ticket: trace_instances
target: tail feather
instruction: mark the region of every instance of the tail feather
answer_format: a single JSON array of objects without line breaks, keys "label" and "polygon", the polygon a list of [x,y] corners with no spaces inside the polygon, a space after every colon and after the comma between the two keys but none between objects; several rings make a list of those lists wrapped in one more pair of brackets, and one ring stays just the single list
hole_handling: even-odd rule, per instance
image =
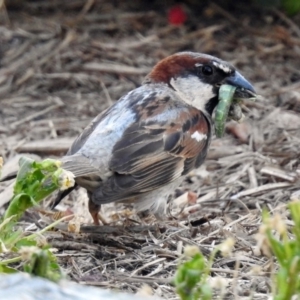
[{"label": "tail feather", "polygon": [[76,178],[79,177],[96,174],[99,174],[99,169],[92,165],[89,159],[80,154],[73,154],[75,155],[65,156],[61,159],[62,163],[62,168],[69,171],[73,173]]},{"label": "tail feather", "polygon": [[69,194],[78,186],[76,183],[75,185],[66,190],[62,191],[60,191],[57,195],[55,200],[50,204],[50,208],[53,209]]},{"label": "tail feather", "polygon": [[7,175],[0,179],[0,182],[3,182],[11,180],[16,178],[17,174],[16,172],[8,174]]}]

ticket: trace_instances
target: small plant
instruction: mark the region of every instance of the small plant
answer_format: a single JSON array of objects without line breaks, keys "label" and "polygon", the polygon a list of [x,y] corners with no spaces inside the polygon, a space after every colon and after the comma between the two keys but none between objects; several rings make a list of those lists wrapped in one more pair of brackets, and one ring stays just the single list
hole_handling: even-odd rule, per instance
[{"label": "small plant", "polygon": [[174,283],[176,291],[182,300],[208,300],[212,299],[214,289],[219,289],[219,299],[222,299],[225,291],[226,284],[222,278],[210,278],[210,271],[216,255],[220,251],[224,257],[231,254],[234,243],[233,239],[229,238],[221,244],[215,248],[208,261],[202,254],[197,246],[188,246],[185,250],[185,257],[189,258],[188,260],[181,264],[178,268],[174,278]]},{"label": "small plant", "polygon": [[64,190],[74,185],[74,177],[72,173],[60,168],[61,163],[59,161],[51,159],[47,159],[41,162],[37,162],[29,158],[22,157],[19,162],[20,168],[16,178],[16,182],[14,188],[14,194],[9,206],[4,215],[4,219],[14,216],[17,220],[24,213],[26,209],[35,205],[39,202],[58,189]]},{"label": "small plant", "polygon": [[278,270],[275,270],[275,274],[273,278],[273,294],[275,300],[284,300],[293,299],[293,296],[300,295],[300,201],[292,201],[288,206],[294,225],[290,233],[289,233],[285,223],[278,214],[272,217],[265,211],[263,213],[263,223],[257,236],[258,243],[260,248],[265,255],[270,256],[274,255],[279,266]]},{"label": "small plant", "polygon": [[[174,280],[176,291],[182,300],[195,300],[199,299],[208,300],[212,299],[212,290],[207,280],[209,275],[210,268],[205,258],[202,254],[197,247],[193,248],[189,247],[186,251],[186,255],[192,254],[192,257],[187,261],[180,265],[176,273]],[[188,254],[187,252],[193,252]]]},{"label": "small plant", "polygon": [[[33,275],[37,275],[53,281],[57,281],[62,277],[62,273],[50,248],[45,239],[42,238],[42,234],[50,229],[63,220],[63,218],[53,223],[41,230],[33,234],[28,235],[21,229],[17,227],[17,223],[14,219],[14,217],[10,217],[0,223],[0,273],[15,273],[19,271],[22,266],[24,271]],[[43,266],[40,264],[46,264]]]},{"label": "small plant", "polygon": [[24,271],[30,274],[41,277],[46,278],[55,282],[62,278],[62,273],[59,266],[56,261],[56,257],[53,254],[49,249],[42,249],[32,246],[34,247],[25,247],[20,250],[21,258],[26,261],[23,267]]},{"label": "small plant", "polygon": [[[258,246],[262,253],[271,258],[274,258],[278,268],[274,269],[272,280],[273,300],[289,300],[300,295],[300,201],[292,201],[288,206],[294,225],[289,232],[286,225],[279,214],[275,214],[272,218],[267,211],[263,211],[263,222],[257,235]],[[233,246],[233,241],[229,239],[217,247],[212,253],[208,261],[200,252],[197,247],[188,247],[185,254],[191,258],[180,265],[175,275],[174,282],[178,294],[182,300],[192,300],[201,299],[208,300],[212,299],[212,290],[217,287],[224,290],[225,285],[222,283],[216,284],[212,284],[212,278],[209,278],[210,270],[217,251],[220,251],[225,256],[229,255]]]},{"label": "small plant", "polygon": [[[20,267],[15,264],[22,262],[23,270],[31,274],[47,278],[53,281],[59,280],[62,276],[62,274],[54,256],[45,241],[41,242],[42,233],[50,229],[63,219],[57,221],[36,233],[28,235],[22,229],[17,227],[17,222],[26,210],[38,203],[57,189],[66,189],[74,184],[73,174],[60,168],[60,162],[52,159],[47,159],[41,162],[37,162],[28,158],[22,157],[19,162],[20,167],[14,188],[14,194],[9,206],[6,211],[0,225],[0,254],[2,259],[0,262],[0,272],[7,273],[17,272]],[[0,159],[0,170],[1,172],[2,159]]]}]

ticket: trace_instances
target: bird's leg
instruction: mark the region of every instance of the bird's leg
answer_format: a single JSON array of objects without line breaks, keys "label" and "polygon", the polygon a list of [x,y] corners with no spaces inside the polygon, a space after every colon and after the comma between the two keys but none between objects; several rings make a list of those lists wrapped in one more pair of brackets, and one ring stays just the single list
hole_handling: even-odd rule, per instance
[{"label": "bird's leg", "polygon": [[109,222],[101,212],[100,209],[101,209],[101,205],[97,204],[96,205],[92,199],[93,197],[92,198],[93,193],[89,192],[88,193],[88,197],[89,199],[88,204],[88,208],[93,220],[95,225],[100,225],[99,220],[99,218],[102,223],[102,224],[107,225],[109,224]]},{"label": "bird's leg", "polygon": [[95,225],[100,225],[99,220],[99,213],[101,206],[96,204],[92,201],[92,193],[88,192],[88,197],[89,199],[88,204],[88,208],[93,220]]},{"label": "bird's leg", "polygon": [[93,219],[95,225],[100,225],[99,220],[99,214],[98,216],[100,209],[101,205],[95,205],[89,198],[88,207],[89,211]]}]

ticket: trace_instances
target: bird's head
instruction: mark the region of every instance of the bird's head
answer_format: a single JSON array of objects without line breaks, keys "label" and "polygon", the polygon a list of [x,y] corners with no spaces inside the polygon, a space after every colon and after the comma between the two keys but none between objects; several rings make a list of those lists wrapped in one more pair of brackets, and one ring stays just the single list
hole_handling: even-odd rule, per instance
[{"label": "bird's head", "polygon": [[179,96],[182,100],[198,109],[211,115],[218,102],[218,95],[219,89],[222,84],[228,84],[236,87],[235,97],[245,99],[255,97],[256,93],[252,85],[229,63],[212,56],[200,53],[186,52],[179,52],[164,59],[157,64],[146,78],[145,83],[164,83],[169,85]]}]

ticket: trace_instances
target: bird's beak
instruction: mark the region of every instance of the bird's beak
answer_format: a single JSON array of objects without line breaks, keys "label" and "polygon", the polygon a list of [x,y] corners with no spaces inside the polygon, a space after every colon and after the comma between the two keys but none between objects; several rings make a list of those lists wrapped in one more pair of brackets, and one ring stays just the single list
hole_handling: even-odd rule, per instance
[{"label": "bird's beak", "polygon": [[225,80],[225,83],[233,86],[236,87],[234,98],[241,99],[257,98],[256,97],[257,95],[254,89],[254,88],[249,81],[246,80],[239,72],[235,71],[236,72]]}]

